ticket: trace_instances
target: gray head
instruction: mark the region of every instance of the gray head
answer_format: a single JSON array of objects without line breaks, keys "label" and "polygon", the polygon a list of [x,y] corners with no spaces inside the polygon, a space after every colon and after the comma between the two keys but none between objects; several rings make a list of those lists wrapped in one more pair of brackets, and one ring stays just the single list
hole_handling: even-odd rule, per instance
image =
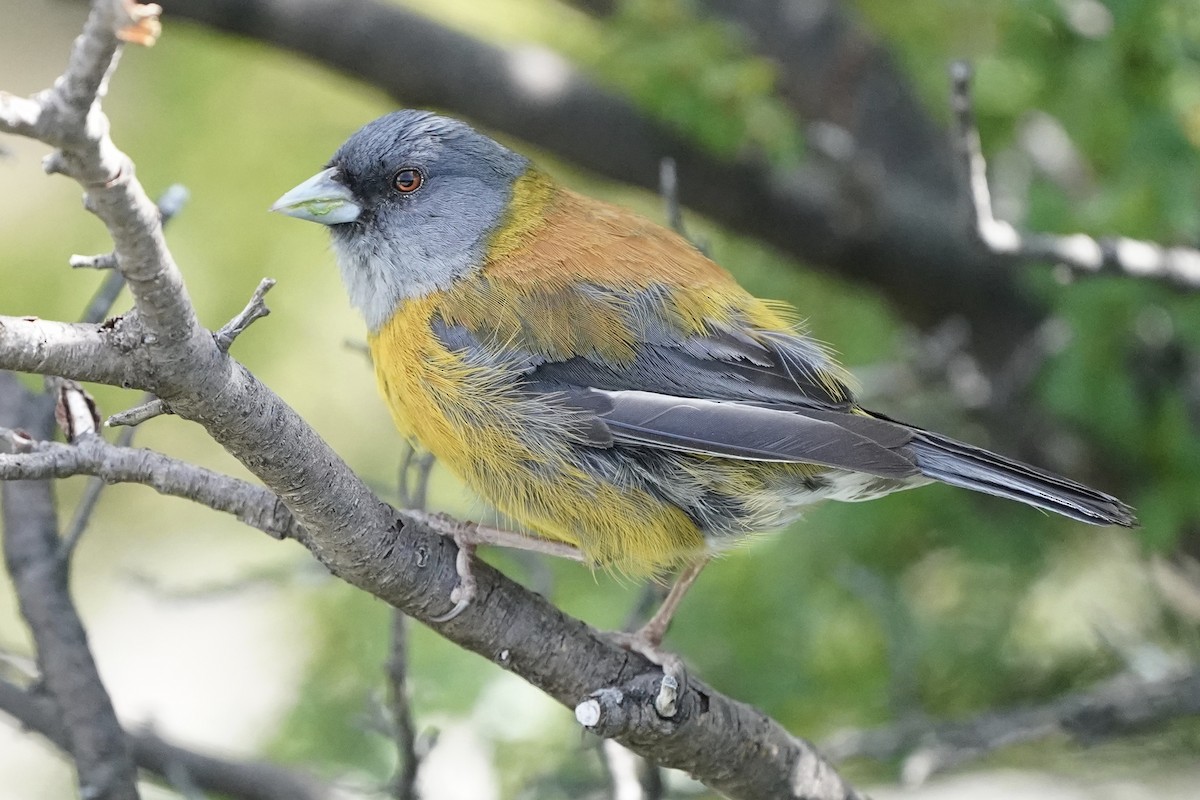
[{"label": "gray head", "polygon": [[403,110],[382,117],[361,128],[340,147],[324,170],[282,196],[271,209],[329,226],[342,275],[353,304],[362,311],[371,331],[379,329],[402,300],[446,288],[454,279],[480,268],[490,233],[501,223],[516,181],[528,169],[529,161],[461,122],[423,111]]}]

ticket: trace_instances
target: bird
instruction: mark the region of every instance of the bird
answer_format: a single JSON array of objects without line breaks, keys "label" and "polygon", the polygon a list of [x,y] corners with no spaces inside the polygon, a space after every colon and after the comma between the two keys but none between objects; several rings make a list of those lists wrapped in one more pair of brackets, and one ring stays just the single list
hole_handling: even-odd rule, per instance
[{"label": "bird", "polygon": [[[1135,526],[1134,511],[1121,500],[1075,481],[863,408],[854,398],[851,379],[787,304],[757,298],[683,236],[627,210],[574,192],[553,180],[529,159],[458,120],[426,111],[401,109],[368,123],[341,145],[323,170],[281,196],[271,210],[327,226],[349,300],[364,316],[378,385],[400,434],[445,465],[532,541],[571,545],[589,562],[632,576],[653,576],[683,566],[683,574],[660,612],[644,630],[651,647],[660,641],[674,607],[707,558],[759,532],[781,529],[817,500],[863,501],[935,481],[1005,498],[1089,524]],[[464,608],[461,595],[453,610],[437,620],[448,620]],[[460,559],[460,589],[470,581]]]}]

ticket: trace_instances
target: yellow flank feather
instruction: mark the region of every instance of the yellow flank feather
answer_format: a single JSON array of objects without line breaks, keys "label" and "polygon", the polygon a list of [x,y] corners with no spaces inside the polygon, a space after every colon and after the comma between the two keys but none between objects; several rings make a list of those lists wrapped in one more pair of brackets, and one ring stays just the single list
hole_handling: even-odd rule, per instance
[{"label": "yellow flank feather", "polygon": [[504,514],[540,536],[577,545],[592,561],[632,575],[646,575],[704,550],[704,538],[685,513],[641,491],[617,487],[594,478],[570,462],[573,417],[567,412],[516,395],[510,376],[494,368],[471,363],[461,354],[447,350],[432,333],[431,322],[443,298],[435,296],[408,301],[370,340],[377,378],[399,431],[428,450]]}]

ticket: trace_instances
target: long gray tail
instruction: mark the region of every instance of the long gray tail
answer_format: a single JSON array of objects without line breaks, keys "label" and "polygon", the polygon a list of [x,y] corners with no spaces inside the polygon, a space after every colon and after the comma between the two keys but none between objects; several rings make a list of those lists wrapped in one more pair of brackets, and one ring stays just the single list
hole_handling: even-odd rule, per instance
[{"label": "long gray tail", "polygon": [[935,433],[917,429],[909,446],[917,457],[917,466],[924,475],[945,483],[1021,502],[1090,524],[1132,527],[1138,524],[1132,508],[1116,498],[1068,479],[973,446],[961,443]]}]

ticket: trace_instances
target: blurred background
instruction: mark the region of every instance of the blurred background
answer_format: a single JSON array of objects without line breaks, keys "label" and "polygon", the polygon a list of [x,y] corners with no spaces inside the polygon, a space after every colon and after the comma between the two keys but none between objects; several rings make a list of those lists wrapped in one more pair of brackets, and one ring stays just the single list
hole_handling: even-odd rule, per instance
[{"label": "blurred background", "polygon": [[[976,67],[975,100],[998,216],[1031,230],[1121,235],[1194,246],[1200,233],[1200,7],[1195,0],[870,0],[773,2],[717,0],[432,0],[394,4],[416,21],[390,42],[326,39],[347,52],[341,72],[258,40],[294,36],[257,13],[271,5],[301,16],[321,2],[168,3],[159,45],[126,51],[106,103],[117,139],[151,193],[181,182],[192,198],[167,235],[203,321],[215,329],[241,309],[262,276],[275,278],[270,315],[238,340],[232,353],[300,412],[383,497],[395,500],[401,449],[360,348],[365,329],[345,300],[323,229],[265,213],[277,196],[314,172],[358,126],[400,105],[433,106],[470,119],[576,188],[664,219],[656,169],[635,144],[679,158],[688,231],[755,294],[792,302],[860,379],[865,403],[879,411],[1038,463],[1113,492],[1139,509],[1139,530],[1097,529],[946,487],[925,488],[865,504],[824,504],[782,534],[761,538],[711,565],[686,601],[666,642],[703,679],[812,740],[900,721],[954,719],[1044,703],[1123,672],[1151,678],[1196,668],[1200,633],[1200,295],[1126,277],[1075,279],[1064,269],[995,258],[973,245],[951,138],[947,64],[960,57]],[[381,712],[391,613],[382,603],[327,576],[297,544],[276,542],[219,514],[135,486],[107,489],[73,566],[74,591],[121,719],[204,751],[298,764],[336,782],[347,797],[382,796],[395,764]],[[419,785],[426,800],[609,797],[598,745],[580,734],[570,712],[484,661],[416,627],[411,640],[411,693],[425,757]],[[1084,745],[1062,734],[990,753],[918,788],[901,788],[900,761],[850,759],[842,769],[876,797],[1186,798],[1200,787],[1200,721],[1192,716]],[[41,174],[42,147],[8,137],[0,140],[0,314],[77,319],[102,276],[67,268],[68,256],[111,248],[101,224],[81,210],[75,184]],[[0,87],[22,95],[47,86],[59,72],[84,16],[79,3],[0,0]],[[600,629],[623,625],[642,589],[583,567],[491,551],[485,558]],[[0,800],[73,796],[71,769],[51,747],[0,715]],[[239,466],[192,424],[161,417],[139,428],[135,443],[245,478]],[[455,81],[457,50],[427,55],[432,30],[504,56],[527,97],[505,98],[482,73]],[[31,645],[5,577],[0,575],[0,647],[8,670],[27,671]],[[592,141],[550,123],[555,95],[582,80]],[[485,511],[435,467],[430,505],[468,517]],[[93,387],[104,415],[138,403],[136,393]],[[353,76],[396,63],[394,95]],[[702,788],[672,774],[668,797],[706,797]],[[66,519],[83,479],[59,484]],[[345,3],[339,16],[349,25],[363,3]]]}]

